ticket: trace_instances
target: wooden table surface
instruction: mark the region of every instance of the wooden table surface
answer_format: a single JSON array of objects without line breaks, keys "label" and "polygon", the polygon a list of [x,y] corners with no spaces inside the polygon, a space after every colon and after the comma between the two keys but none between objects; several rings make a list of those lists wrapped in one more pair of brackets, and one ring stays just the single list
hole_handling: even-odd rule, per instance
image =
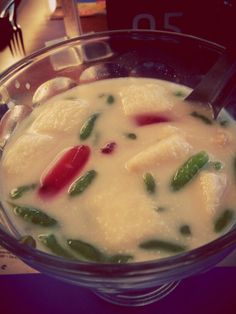
[{"label": "wooden table surface", "polygon": [[[45,47],[45,44],[54,40],[62,39],[66,38],[65,28],[63,19],[52,19],[50,10],[48,4],[48,0],[42,0],[38,1],[34,0],[22,0],[17,12],[18,20],[18,24],[21,26],[24,38],[25,46],[27,55],[41,48]],[[106,19],[106,15],[97,15],[95,16],[81,17],[81,22],[83,33],[103,31],[107,29]],[[1,72],[22,58],[22,56],[17,56],[13,57],[10,52],[8,46],[6,49],[0,52],[0,72]],[[0,40],[4,34],[0,35]]]}]

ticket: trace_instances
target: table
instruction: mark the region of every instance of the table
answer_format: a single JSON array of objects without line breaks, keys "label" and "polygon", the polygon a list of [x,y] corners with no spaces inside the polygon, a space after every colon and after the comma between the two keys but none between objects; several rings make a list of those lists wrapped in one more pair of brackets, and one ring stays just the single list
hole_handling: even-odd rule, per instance
[{"label": "table", "polygon": [[110,304],[100,299],[89,290],[58,281],[41,274],[21,275],[4,275],[0,277],[0,310],[1,314],[15,314],[19,313],[30,314],[50,314],[54,313],[59,314],[71,314],[75,313],[84,314],[91,314],[95,312],[98,314],[146,314],[200,314],[235,314],[236,310],[235,285],[236,281],[236,268],[218,267],[208,272],[182,281],[176,289],[164,299],[150,305],[136,308],[122,307]]},{"label": "table", "polygon": [[[23,33],[26,51],[27,55],[41,48],[45,47],[45,43],[52,41],[56,39],[65,39],[66,35],[64,23],[63,19],[51,19],[51,13],[48,4],[48,0],[33,1],[31,0],[22,0],[17,12],[18,14],[18,22],[22,29]],[[83,33],[96,32],[103,31],[107,29],[107,23],[105,15],[96,15],[92,16],[87,16],[81,17],[81,24]],[[6,48],[4,51],[0,52],[0,72],[4,70],[22,58],[22,56],[17,56],[15,57],[11,56],[9,48]]]}]

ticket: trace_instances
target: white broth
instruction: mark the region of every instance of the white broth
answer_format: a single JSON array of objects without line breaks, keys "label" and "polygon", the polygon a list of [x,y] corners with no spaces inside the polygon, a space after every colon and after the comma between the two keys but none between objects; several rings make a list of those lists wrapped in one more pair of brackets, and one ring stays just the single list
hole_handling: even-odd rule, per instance
[{"label": "white broth", "polygon": [[4,149],[1,161],[1,200],[13,225],[25,241],[34,238],[38,249],[67,257],[98,262],[134,262],[161,258],[196,248],[213,240],[229,230],[233,226],[236,211],[235,174],[236,138],[236,125],[226,112],[222,113],[217,121],[212,121],[203,109],[182,101],[191,90],[184,86],[161,80],[142,78],[118,78],[94,82],[75,87],[52,98],[36,108],[16,129]]}]

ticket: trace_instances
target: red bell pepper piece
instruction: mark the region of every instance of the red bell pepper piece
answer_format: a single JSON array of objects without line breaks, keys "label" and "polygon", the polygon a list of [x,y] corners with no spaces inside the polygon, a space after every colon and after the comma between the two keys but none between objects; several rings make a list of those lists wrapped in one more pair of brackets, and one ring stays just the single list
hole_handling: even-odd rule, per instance
[{"label": "red bell pepper piece", "polygon": [[103,147],[101,148],[101,152],[104,154],[109,154],[113,153],[114,150],[117,144],[114,142],[110,142],[108,143]]},{"label": "red bell pepper piece", "polygon": [[48,197],[53,196],[59,192],[70,183],[73,179],[82,169],[88,160],[90,153],[90,147],[83,145],[79,145],[68,149],[56,162],[54,166],[48,171],[41,181],[41,185],[38,192],[41,197]]},{"label": "red bell pepper piece", "polygon": [[138,126],[143,126],[151,124],[167,122],[170,122],[170,119],[164,116],[161,116],[157,114],[153,113],[154,114],[150,113],[152,114],[144,114],[136,115],[134,118],[135,121]]}]

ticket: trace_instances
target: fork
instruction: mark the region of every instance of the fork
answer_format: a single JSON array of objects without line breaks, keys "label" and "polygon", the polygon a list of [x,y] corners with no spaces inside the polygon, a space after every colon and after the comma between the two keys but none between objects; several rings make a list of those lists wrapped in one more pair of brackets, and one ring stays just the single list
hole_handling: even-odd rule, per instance
[{"label": "fork", "polygon": [[12,26],[13,30],[12,38],[10,39],[9,44],[9,48],[13,56],[17,55],[21,55],[25,56],[26,54],[24,44],[23,36],[22,31],[20,25],[17,24],[16,17],[16,9],[14,1],[13,1],[11,5],[9,6],[7,10],[8,10],[9,20]]},{"label": "fork", "polygon": [[[21,1],[22,0],[0,0],[0,16],[2,23],[6,27],[7,37],[7,42],[5,43],[9,48],[13,56],[18,55],[16,54],[24,55],[26,54],[24,44],[22,31],[16,20],[17,19],[16,12],[17,8]],[[1,47],[2,49],[4,46],[4,42]]]}]

